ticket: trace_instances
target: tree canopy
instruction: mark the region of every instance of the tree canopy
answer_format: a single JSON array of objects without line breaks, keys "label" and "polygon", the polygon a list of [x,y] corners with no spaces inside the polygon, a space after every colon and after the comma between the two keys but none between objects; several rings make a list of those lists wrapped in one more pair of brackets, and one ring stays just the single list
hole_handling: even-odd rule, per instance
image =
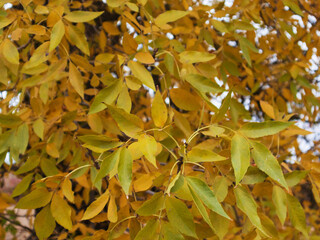
[{"label": "tree canopy", "polygon": [[2,181],[12,174],[21,180],[10,193],[0,192],[0,238],[22,226],[12,208],[29,210],[25,217],[29,219],[32,227],[23,227],[31,239],[144,239],[309,239],[320,239],[320,184],[319,137],[307,129],[317,131],[319,120],[319,43],[320,3],[316,0],[238,0],[230,1],[180,0],[109,0],[105,1],[29,0],[1,0],[0,5],[0,170]]}]

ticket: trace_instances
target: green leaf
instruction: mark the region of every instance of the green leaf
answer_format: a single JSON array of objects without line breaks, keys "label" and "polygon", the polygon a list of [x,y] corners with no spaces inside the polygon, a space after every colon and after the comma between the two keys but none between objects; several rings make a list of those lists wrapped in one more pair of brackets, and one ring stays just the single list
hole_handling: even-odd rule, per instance
[{"label": "green leaf", "polygon": [[209,150],[196,148],[193,148],[192,150],[187,153],[188,160],[191,162],[210,162],[221,161],[226,160],[226,158],[217,154],[214,152]]},{"label": "green leaf", "polygon": [[64,16],[65,19],[71,22],[78,22],[76,23],[83,22],[88,22],[96,18],[102,14],[103,14],[103,11],[99,12],[83,11],[74,11]]},{"label": "green leaf", "polygon": [[155,126],[162,128],[165,124],[167,120],[167,117],[168,113],[166,105],[163,100],[161,94],[159,90],[158,89],[153,100],[151,110],[151,115]]},{"label": "green leaf", "polygon": [[5,39],[3,42],[2,51],[3,56],[6,60],[12,64],[19,65],[19,53],[15,45],[9,39]]},{"label": "green leaf", "polygon": [[14,191],[13,191],[11,196],[14,197],[15,197],[22,194],[23,193],[27,190],[33,178],[33,174],[35,173],[31,173],[27,175],[21,180],[21,182],[15,187]]},{"label": "green leaf", "polygon": [[310,171],[300,170],[296,170],[291,172],[290,172],[286,174],[284,176],[287,183],[288,187],[292,187],[298,184],[301,180],[305,178],[309,172]]},{"label": "green leaf", "polygon": [[170,197],[166,197],[165,204],[168,218],[171,225],[181,232],[181,233],[192,237],[197,238],[197,236],[195,232],[195,227],[192,214],[190,212],[185,204],[181,201],[177,199]]},{"label": "green leaf", "polygon": [[149,220],[143,229],[140,230],[134,239],[135,240],[154,240],[158,238],[156,238],[157,232],[157,230],[159,225],[159,221],[156,219],[151,219],[153,220]]},{"label": "green leaf", "polygon": [[280,184],[287,189],[288,189],[288,187],[284,177],[283,173],[279,164],[277,160],[264,144],[263,146],[263,144],[253,141],[249,141],[253,148],[252,151],[252,155],[254,160],[257,165],[258,168],[264,172],[269,176]]},{"label": "green leaf", "polygon": [[157,143],[153,137],[149,135],[143,134],[138,137],[138,145],[139,143],[141,153],[145,156],[147,160],[157,168],[156,159],[155,157],[157,152]]},{"label": "green leaf", "polygon": [[197,74],[188,74],[185,79],[189,83],[197,90],[203,93],[209,93],[207,92],[214,93],[219,93],[223,91],[223,89],[217,84],[211,80],[201,75]]},{"label": "green leaf", "polygon": [[275,185],[273,186],[272,199],[272,200],[274,204],[276,212],[277,215],[282,225],[284,225],[287,213],[287,199],[286,194],[279,186]]},{"label": "green leaf", "polygon": [[41,240],[46,239],[52,234],[56,226],[55,220],[54,219],[51,213],[49,204],[45,207],[36,215],[34,223],[34,227],[36,232],[37,237]]},{"label": "green leaf", "polygon": [[86,135],[82,136],[79,136],[78,139],[85,143],[83,146],[93,151],[98,153],[102,153],[106,151],[117,147],[121,145],[122,143],[117,141],[117,139],[112,138],[102,135]]},{"label": "green leaf", "polygon": [[137,133],[142,131],[144,127],[144,125],[141,119],[140,118],[133,114],[128,113],[122,109],[119,109],[114,107],[110,105],[107,105],[108,108],[111,115],[116,122],[120,129],[122,131],[127,135],[131,137],[134,137]]},{"label": "green leaf", "polygon": [[148,87],[155,91],[156,91],[153,79],[150,73],[143,65],[138,62],[133,61],[129,61],[128,66],[131,70],[134,76],[137,78],[144,84]]},{"label": "green leaf", "polygon": [[168,10],[170,11],[165,11],[165,12],[157,16],[155,20],[155,24],[161,28],[167,28],[167,23],[176,21],[181,18],[189,14],[187,13],[189,12],[177,10]]},{"label": "green leaf", "polygon": [[113,84],[101,90],[95,97],[90,107],[89,114],[93,114],[99,112],[103,110],[107,107],[106,104],[111,104],[115,101],[119,94],[122,88],[122,81],[118,80],[116,80]]},{"label": "green leaf", "polygon": [[203,204],[200,200],[196,194],[190,186],[188,186],[194,203],[202,216],[205,222],[214,230],[211,222],[209,218],[209,216],[206,209]]},{"label": "green leaf", "polygon": [[120,155],[118,169],[118,173],[119,181],[123,189],[127,196],[129,193],[129,189],[131,184],[132,178],[132,168],[133,162],[132,157],[130,151],[126,148],[122,148]]},{"label": "green leaf", "polygon": [[68,204],[67,201],[62,198],[59,194],[55,193],[52,199],[52,201],[50,207],[52,215],[58,224],[67,229],[70,230],[72,229],[71,212],[71,208]]},{"label": "green leaf", "polygon": [[90,204],[90,205],[86,210],[81,220],[85,220],[90,219],[94,217],[100,213],[103,209],[107,203],[109,199],[110,195],[109,191],[106,191],[94,201]]},{"label": "green leaf", "polygon": [[256,227],[263,233],[267,235],[264,230],[262,226],[261,221],[258,215],[256,202],[255,201],[252,196],[247,190],[247,189],[239,185],[234,189],[234,191],[237,205],[240,210],[247,215],[250,220],[251,223]]},{"label": "green leaf", "polygon": [[226,213],[211,190],[206,183],[199,179],[194,177],[186,177],[188,184],[193,190],[199,199],[200,198],[203,203],[211,210],[228,219],[230,219],[230,218]]},{"label": "green leaf", "polygon": [[11,114],[5,115],[7,114],[0,114],[0,126],[5,127],[13,127],[18,125],[22,123],[22,122],[21,118],[15,115]]},{"label": "green leaf", "polygon": [[81,74],[77,68],[76,69],[75,65],[70,62],[69,65],[69,79],[71,84],[78,94],[83,98],[84,98],[84,79],[83,79]]},{"label": "green leaf", "polygon": [[293,124],[292,122],[288,122],[270,121],[266,121],[268,122],[254,123],[248,123],[242,126],[240,130],[241,133],[250,138],[257,138],[270,135],[273,135],[287,128],[288,127]]},{"label": "green leaf", "polygon": [[102,158],[103,160],[101,164],[100,169],[94,181],[95,183],[97,182],[108,174],[113,170],[116,165],[116,164],[118,161],[120,156],[121,148],[117,149],[111,154],[104,158]]},{"label": "green leaf", "polygon": [[137,209],[136,213],[141,216],[150,216],[154,214],[157,214],[158,211],[164,208],[164,196],[162,192],[157,192],[159,193],[155,193],[150,199],[146,201]]},{"label": "green leaf", "polygon": [[298,199],[293,196],[292,196],[289,194],[287,194],[287,202],[289,217],[292,224],[298,231],[302,232],[305,237],[308,238],[308,231],[306,226],[306,222],[305,213],[303,208],[300,203]]},{"label": "green leaf", "polygon": [[180,60],[183,63],[190,64],[200,62],[205,62],[210,61],[216,58],[216,55],[211,54],[207,52],[191,51],[183,51],[183,52],[179,54]]},{"label": "green leaf", "polygon": [[236,134],[232,137],[231,144],[231,160],[236,180],[236,184],[237,184],[241,181],[245,174],[250,164],[250,147],[246,139],[242,136],[238,134]]},{"label": "green leaf", "polygon": [[38,188],[36,189],[27,195],[21,198],[18,203],[17,202],[16,208],[27,209],[34,209],[42,207],[46,205],[50,202],[52,196],[52,192],[47,192],[49,191],[45,188]]},{"label": "green leaf", "polygon": [[65,33],[65,27],[61,19],[53,26],[50,38],[50,42],[49,51],[50,52],[56,48],[60,43]]}]

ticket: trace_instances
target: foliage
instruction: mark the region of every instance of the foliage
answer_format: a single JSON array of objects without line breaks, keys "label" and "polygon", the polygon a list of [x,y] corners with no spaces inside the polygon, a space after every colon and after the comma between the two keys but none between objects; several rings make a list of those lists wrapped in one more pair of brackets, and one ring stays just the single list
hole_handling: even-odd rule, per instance
[{"label": "foliage", "polygon": [[205,1],[179,0],[110,0],[104,1],[22,0],[2,0],[0,4],[0,72],[0,161],[2,176],[13,173],[22,180],[10,195],[2,192],[0,196],[1,235],[10,230],[14,234],[14,226],[19,226],[9,206],[30,210],[28,217],[34,215],[33,226],[29,231],[40,239],[176,239],[302,239],[320,236],[319,218],[320,184],[319,146],[317,141],[309,151],[304,152],[299,148],[298,135],[304,136],[311,133],[298,127],[297,121],[312,126],[317,120],[320,105],[317,82],[318,68],[314,66],[319,46],[318,25],[319,1],[293,0],[272,1],[268,0]]}]

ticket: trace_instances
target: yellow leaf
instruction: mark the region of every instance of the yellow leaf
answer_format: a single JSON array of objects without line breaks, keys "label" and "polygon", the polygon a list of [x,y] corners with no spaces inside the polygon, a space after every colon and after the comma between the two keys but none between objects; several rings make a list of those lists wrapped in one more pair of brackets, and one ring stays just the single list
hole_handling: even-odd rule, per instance
[{"label": "yellow leaf", "polygon": [[264,113],[266,113],[270,118],[275,119],[274,108],[267,102],[261,100],[260,103],[262,109]]},{"label": "yellow leaf", "polygon": [[15,19],[16,16],[13,16],[16,14],[13,14],[8,17],[0,16],[0,29],[1,29],[12,23]]},{"label": "yellow leaf", "polygon": [[58,158],[59,156],[59,152],[55,144],[56,143],[48,143],[46,146],[46,151],[50,156],[54,158]]},{"label": "yellow leaf", "polygon": [[155,61],[151,54],[148,52],[138,52],[135,56],[136,59],[140,62],[144,64],[153,64]]},{"label": "yellow leaf", "polygon": [[148,161],[156,167],[157,167],[156,160],[155,155],[156,157],[157,149],[157,143],[153,137],[149,135],[143,134],[138,137],[138,142],[140,146],[140,150],[144,155]]},{"label": "yellow leaf", "polygon": [[16,208],[27,209],[34,209],[42,207],[46,205],[50,202],[52,196],[52,192],[48,192],[46,188],[39,188],[37,189],[36,189],[27,195],[20,199],[16,206]]},{"label": "yellow leaf", "polygon": [[70,61],[69,66],[69,79],[71,84],[78,94],[83,98],[84,98],[84,80],[81,75],[81,74],[75,66]]},{"label": "yellow leaf", "polygon": [[60,43],[65,33],[65,27],[61,19],[53,26],[50,38],[50,42],[49,51],[50,52],[56,48]]},{"label": "yellow leaf", "polygon": [[130,95],[128,91],[128,88],[124,85],[122,88],[121,92],[120,92],[118,97],[116,106],[119,108],[121,108],[127,112],[130,113],[132,105],[132,103]]},{"label": "yellow leaf", "polygon": [[167,120],[167,116],[168,114],[166,105],[163,100],[160,92],[157,89],[154,99],[152,103],[151,111],[151,115],[154,122],[155,126],[162,128],[165,124]]},{"label": "yellow leaf", "polygon": [[198,62],[205,62],[210,61],[216,58],[216,56],[207,52],[191,51],[183,51],[183,52],[179,54],[180,61],[183,63],[190,64]]},{"label": "yellow leaf", "polygon": [[123,48],[126,53],[130,55],[131,54],[137,53],[136,52],[136,50],[138,46],[137,42],[135,40],[129,33],[125,32],[123,38]]},{"label": "yellow leaf", "polygon": [[65,200],[56,193],[55,193],[52,199],[51,206],[50,204],[51,212],[52,214],[57,223],[58,223],[65,228],[69,230],[73,229],[72,228],[71,213],[71,208]]},{"label": "yellow leaf", "polygon": [[177,20],[189,14],[187,13],[189,12],[177,10],[169,10],[157,16],[157,17],[155,20],[155,24],[161,28],[166,29],[168,29],[167,23],[176,21]]},{"label": "yellow leaf", "polygon": [[226,158],[217,154],[215,152],[203,149],[193,148],[192,150],[188,152],[187,157],[188,155],[188,160],[192,162],[213,162],[226,160]]},{"label": "yellow leaf", "polygon": [[112,195],[111,195],[108,207],[108,220],[113,223],[117,222],[118,218],[117,211],[117,206],[115,201],[115,197]]},{"label": "yellow leaf", "polygon": [[70,202],[74,202],[74,192],[72,190],[72,183],[69,178],[66,178],[63,182],[61,187],[62,189],[62,191],[64,195]]},{"label": "yellow leaf", "polygon": [[19,63],[19,53],[16,47],[9,39],[5,39],[3,43],[2,49],[4,58],[9,62],[13,64],[18,65]]},{"label": "yellow leaf", "polygon": [[134,183],[133,185],[136,192],[145,191],[149,189],[152,185],[153,183],[154,177],[149,175],[150,174],[144,174],[138,178]]},{"label": "yellow leaf", "polygon": [[103,11],[99,12],[83,11],[75,11],[71,12],[63,17],[66,19],[71,22],[88,22],[96,18],[102,14],[103,14]]},{"label": "yellow leaf", "polygon": [[94,217],[100,213],[103,209],[107,203],[109,199],[109,191],[106,191],[98,198],[93,202],[90,205],[86,210],[81,220],[85,220],[90,219]]},{"label": "yellow leaf", "polygon": [[144,84],[148,87],[155,91],[156,90],[155,87],[153,79],[150,73],[144,66],[137,62],[133,61],[129,61],[128,65],[132,72],[135,77],[136,77]]},{"label": "yellow leaf", "polygon": [[189,111],[195,111],[201,109],[201,105],[200,104],[197,100],[196,96],[195,96],[188,91],[185,90],[180,88],[174,88],[170,90],[170,96],[173,102],[178,108]]},{"label": "yellow leaf", "polygon": [[40,240],[48,238],[52,233],[54,230],[56,226],[55,220],[54,219],[51,213],[49,204],[47,206],[42,209],[37,215],[34,222],[34,226],[36,233],[37,236]]}]

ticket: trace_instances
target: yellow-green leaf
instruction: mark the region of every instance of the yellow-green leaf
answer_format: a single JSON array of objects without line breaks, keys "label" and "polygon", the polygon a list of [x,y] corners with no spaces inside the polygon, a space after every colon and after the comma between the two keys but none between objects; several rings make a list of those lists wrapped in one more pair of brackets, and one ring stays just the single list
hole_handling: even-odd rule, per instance
[{"label": "yellow-green leaf", "polygon": [[153,240],[157,239],[157,231],[159,224],[159,223],[158,219],[151,219],[153,220],[149,220],[143,229],[139,231],[134,240]]},{"label": "yellow-green leaf", "polygon": [[52,192],[47,192],[49,191],[45,188],[38,188],[36,189],[27,195],[21,198],[18,203],[17,202],[16,208],[27,209],[34,209],[42,207],[46,205],[50,202],[52,196]]},{"label": "yellow-green leaf", "polygon": [[27,160],[15,173],[17,175],[19,175],[27,172],[32,170],[38,166],[40,162],[40,157],[37,155],[33,155],[35,156],[30,156]]},{"label": "yellow-green leaf", "polygon": [[68,205],[67,201],[62,198],[58,193],[55,193],[52,199],[52,201],[50,207],[52,215],[58,224],[69,230],[73,229],[72,228],[71,211],[72,211],[70,206]]},{"label": "yellow-green leaf", "polygon": [[276,212],[277,215],[282,225],[284,224],[287,214],[287,199],[286,194],[279,186],[275,185],[273,186],[272,199],[272,200],[274,204]]},{"label": "yellow-green leaf", "polygon": [[11,196],[14,197],[15,197],[22,194],[23,193],[27,190],[31,182],[33,177],[33,173],[29,173],[31,174],[26,175],[16,187],[15,187],[14,191],[13,191]]},{"label": "yellow-green leaf", "polygon": [[159,90],[158,89],[153,100],[151,110],[151,115],[155,126],[162,128],[165,124],[167,120],[167,116],[168,114],[166,105],[163,100],[161,94]]},{"label": "yellow-green leaf", "polygon": [[258,168],[280,184],[287,189],[288,189],[287,183],[284,177],[283,173],[279,164],[277,160],[264,144],[263,146],[263,144],[253,141],[250,142],[253,148],[252,151],[252,155],[254,160],[257,165]]},{"label": "yellow-green leaf", "polygon": [[203,204],[200,200],[199,198],[190,186],[188,186],[194,203],[196,206],[198,210],[207,224],[213,229],[213,227],[206,209]]},{"label": "yellow-green leaf", "polygon": [[88,22],[96,18],[102,14],[103,14],[103,11],[99,12],[83,11],[74,11],[64,16],[65,19],[71,22]]},{"label": "yellow-green leaf", "polygon": [[188,15],[188,12],[184,11],[176,10],[168,10],[170,11],[165,11],[165,12],[157,16],[155,20],[155,24],[160,27],[162,28],[166,28],[167,23],[173,22],[179,19],[184,17],[184,16]]},{"label": "yellow-green leaf", "polygon": [[95,179],[95,183],[104,177],[112,171],[116,165],[116,164],[118,161],[120,156],[121,148],[119,148],[109,155],[106,157],[101,159],[103,159],[103,160],[100,167],[99,171]]},{"label": "yellow-green leaf", "polygon": [[121,91],[122,87],[122,81],[118,80],[116,80],[116,82],[109,86],[101,90],[95,97],[90,107],[89,114],[93,114],[101,111],[105,109],[108,106],[105,104],[112,104],[116,99]]},{"label": "yellow-green leaf", "polygon": [[241,181],[245,174],[250,164],[250,148],[248,143],[246,139],[242,136],[238,134],[236,134],[232,137],[231,144],[231,157],[232,165],[233,167],[236,180],[236,184],[237,184]]},{"label": "yellow-green leaf", "polygon": [[292,196],[289,194],[287,194],[287,202],[289,217],[292,224],[296,229],[303,233],[303,234],[307,239],[308,237],[308,231],[306,225],[306,219],[304,210],[300,203],[298,199],[293,196]]},{"label": "yellow-green leaf", "polygon": [[210,61],[216,58],[216,55],[211,54],[207,52],[191,51],[183,51],[183,52],[179,54],[180,61],[183,63],[190,64],[198,62],[205,62]]},{"label": "yellow-green leaf", "polygon": [[240,132],[244,134],[246,136],[250,138],[257,138],[270,135],[273,135],[285,129],[294,123],[290,122],[270,121],[266,121],[268,122],[254,123],[247,123],[241,127]]},{"label": "yellow-green leaf", "polygon": [[230,219],[230,218],[226,213],[214,195],[212,191],[206,183],[199,179],[194,177],[186,177],[188,184],[192,189],[199,199],[211,210],[228,219]]},{"label": "yellow-green leaf", "polygon": [[65,27],[61,19],[53,26],[50,38],[50,42],[49,51],[50,52],[56,48],[60,43],[65,33]]},{"label": "yellow-green leaf", "polygon": [[36,135],[43,140],[44,128],[45,127],[44,124],[43,120],[40,118],[36,120],[33,124],[33,129]]},{"label": "yellow-green leaf", "polygon": [[51,213],[50,206],[48,205],[42,209],[36,216],[34,223],[34,227],[36,232],[37,237],[41,240],[48,238],[53,232],[56,226],[55,220],[54,219]]},{"label": "yellow-green leaf", "polygon": [[19,63],[19,53],[16,47],[9,39],[5,39],[2,46],[3,52],[2,52],[5,59],[9,62],[13,64],[18,65]]},{"label": "yellow-green leaf", "polygon": [[138,141],[140,148],[140,150],[149,162],[151,163],[156,167],[157,167],[156,160],[155,155],[156,157],[157,149],[157,143],[153,137],[149,135],[143,134],[138,137]]},{"label": "yellow-green leaf", "polygon": [[159,193],[155,193],[150,199],[146,201],[137,209],[136,213],[141,216],[150,216],[154,214],[157,214],[158,211],[164,208],[164,196],[162,192],[157,192]]},{"label": "yellow-green leaf", "polygon": [[222,156],[221,156],[214,152],[209,150],[196,148],[193,148],[192,150],[188,152],[187,156],[189,161],[192,162],[210,162],[221,161],[226,160],[226,158]]},{"label": "yellow-green leaf", "polygon": [[69,65],[69,79],[71,84],[78,94],[83,98],[84,98],[84,79],[83,79],[81,74],[77,68],[76,69],[75,65],[70,62]]},{"label": "yellow-green leaf", "polygon": [[149,71],[141,64],[137,62],[133,61],[129,61],[128,66],[131,70],[134,76],[137,78],[144,84],[148,87],[155,91],[156,91],[153,79]]},{"label": "yellow-green leaf", "polygon": [[85,220],[90,219],[94,217],[100,213],[103,209],[107,203],[109,199],[110,195],[109,191],[106,191],[93,202],[90,205],[86,210],[81,220]]},{"label": "yellow-green leaf", "polygon": [[223,91],[223,90],[218,84],[211,80],[201,75],[197,74],[188,74],[185,79],[189,83],[197,90],[204,93],[209,93],[207,92],[215,93],[219,93]]},{"label": "yellow-green leaf", "polygon": [[116,108],[110,105],[107,105],[108,108],[111,115],[116,122],[120,129],[122,131],[126,134],[131,137],[135,136],[137,133],[142,131],[144,127],[143,125],[144,125],[141,119],[135,115],[133,114],[128,113],[122,109]]},{"label": "yellow-green leaf", "polygon": [[130,194],[129,193],[129,189],[131,184],[132,178],[132,168],[133,162],[132,157],[130,152],[126,147],[122,148],[119,159],[118,171],[118,175],[120,183],[126,195]]},{"label": "yellow-green leaf", "polygon": [[251,194],[247,191],[247,189],[239,185],[234,189],[234,191],[236,199],[236,203],[238,207],[241,211],[247,215],[253,225],[259,229],[262,233],[266,234],[262,226],[261,221],[258,215],[257,209],[257,205]]},{"label": "yellow-green leaf", "polygon": [[86,36],[85,35],[79,28],[71,24],[69,24],[66,29],[67,31],[68,40],[77,47],[84,53],[87,55],[90,55],[90,52]]},{"label": "yellow-green leaf", "polygon": [[4,114],[0,114],[0,126],[5,127],[13,127],[20,124],[21,122],[22,124],[22,122],[21,118],[13,114],[7,114],[9,115]]},{"label": "yellow-green leaf", "polygon": [[181,201],[175,198],[170,197],[166,197],[165,203],[167,214],[169,221],[173,227],[174,227],[183,234],[196,238],[197,238],[197,236],[195,232],[195,227],[192,214],[190,212],[186,205]]},{"label": "yellow-green leaf", "polygon": [[79,136],[78,139],[85,143],[83,146],[95,152],[102,153],[106,151],[119,146],[120,144],[121,146],[121,142],[118,142],[117,139],[112,138],[102,135],[86,135],[82,136]]},{"label": "yellow-green leaf", "polygon": [[161,232],[163,235],[163,240],[185,240],[185,239],[181,233],[170,224],[168,223],[162,223],[161,226]]}]

